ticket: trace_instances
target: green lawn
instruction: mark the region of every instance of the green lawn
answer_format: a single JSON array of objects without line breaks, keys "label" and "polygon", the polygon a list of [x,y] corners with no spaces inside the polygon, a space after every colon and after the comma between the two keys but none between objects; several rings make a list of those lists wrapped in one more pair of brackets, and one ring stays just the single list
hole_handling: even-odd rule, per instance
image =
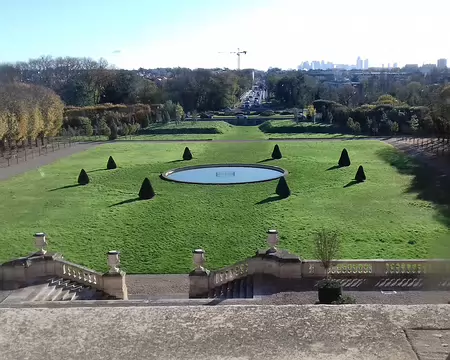
[{"label": "green lawn", "polygon": [[[307,258],[312,258],[312,240],[315,232],[322,227],[338,231],[343,240],[342,258],[426,258],[432,249],[443,249],[449,234],[442,214],[429,202],[417,199],[417,192],[410,190],[414,174],[401,174],[385,155],[393,151],[391,147],[376,141],[280,143],[283,159],[264,163],[280,166],[288,170],[287,180],[292,192],[291,198],[272,202],[276,182],[228,186],[207,186],[171,183],[160,179],[159,174],[167,170],[187,165],[179,160],[186,144],[120,142],[107,144],[80,153],[1,183],[0,194],[1,261],[24,255],[33,250],[32,233],[40,231],[48,232],[51,251],[61,251],[68,260],[99,270],[106,270],[106,251],[116,249],[122,251],[123,268],[130,273],[187,273],[192,267],[192,250],[201,247],[207,251],[207,266],[212,269],[228,265],[252,255],[257,248],[266,248],[266,229],[279,229],[281,240],[280,246]],[[189,165],[211,163],[254,163],[270,157],[274,144],[266,142],[252,143],[193,143],[188,145],[194,156]],[[157,195],[153,200],[118,203],[135,199],[144,176],[149,177]],[[352,162],[349,168],[326,170],[335,165],[344,146],[348,149]],[[344,188],[352,179],[359,164],[364,164],[368,182]],[[82,167],[88,172],[92,182],[86,186],[73,186]],[[120,168],[112,171],[103,170],[111,154]]]}]

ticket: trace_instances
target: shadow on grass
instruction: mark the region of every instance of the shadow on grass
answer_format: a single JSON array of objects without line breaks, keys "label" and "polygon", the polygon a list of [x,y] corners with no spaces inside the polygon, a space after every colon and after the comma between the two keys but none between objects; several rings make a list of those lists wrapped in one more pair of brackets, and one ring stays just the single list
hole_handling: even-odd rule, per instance
[{"label": "shadow on grass", "polygon": [[335,170],[335,169],[339,169],[341,167],[339,165],[336,165],[332,166],[330,168],[326,169],[326,171]]},{"label": "shadow on grass", "polygon": [[343,187],[346,188],[347,188],[357,184],[359,183],[355,180],[350,181],[348,184],[347,184]]},{"label": "shadow on grass", "polygon": [[186,161],[182,159],[177,159],[179,160],[173,160],[166,163],[176,163]]},{"label": "shadow on grass", "polygon": [[73,185],[68,185],[56,188],[51,189],[48,191],[55,191],[65,189],[72,188],[80,186],[83,186],[80,184],[71,184]]},{"label": "shadow on grass", "polygon": [[283,198],[275,194],[275,196],[271,196],[256,203],[256,205],[265,204],[265,203],[269,203],[281,200]]},{"label": "shadow on grass", "polygon": [[[410,186],[406,190],[407,193],[416,193],[418,199],[428,201],[434,204],[439,214],[438,220],[447,226],[450,226],[450,181],[449,177],[437,168],[417,159],[407,155],[400,151],[394,148],[386,148],[378,150],[377,155],[389,164],[397,169],[399,173],[407,175],[413,176]],[[431,162],[432,160],[427,160]]]},{"label": "shadow on grass", "polygon": [[113,204],[108,207],[111,207],[118,206],[131,203],[136,202],[142,200],[138,197],[130,199],[129,199]]},{"label": "shadow on grass", "polygon": [[103,168],[98,168],[100,169],[96,169],[86,172],[89,173],[101,171],[106,171],[109,169]]},{"label": "shadow on grass", "polygon": [[268,159],[265,159],[257,162],[259,163],[263,163],[275,160],[271,158],[266,158]]}]

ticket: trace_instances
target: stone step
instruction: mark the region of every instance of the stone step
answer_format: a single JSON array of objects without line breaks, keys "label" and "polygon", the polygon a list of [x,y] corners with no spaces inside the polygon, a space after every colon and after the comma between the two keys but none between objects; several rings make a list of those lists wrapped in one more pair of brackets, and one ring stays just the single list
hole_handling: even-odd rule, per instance
[{"label": "stone step", "polygon": [[40,286],[40,289],[30,301],[47,301],[47,298],[56,292],[56,286],[52,285],[48,283],[45,283]]},{"label": "stone step", "polygon": [[209,291],[207,298],[235,299],[253,298],[253,279],[250,275],[246,277],[241,279],[237,279],[221,285]]},{"label": "stone step", "polygon": [[28,301],[28,299],[41,290],[42,285],[32,285],[30,286],[18,289],[13,291],[4,299],[2,303],[5,304],[15,303],[20,302]]},{"label": "stone step", "polygon": [[53,277],[48,279],[41,279],[40,283],[36,283],[23,288],[14,290],[8,293],[8,295],[2,298],[2,303],[10,304],[24,302],[55,302],[81,300],[115,300],[116,298],[94,288],[80,284],[71,280],[66,280],[62,278]]}]

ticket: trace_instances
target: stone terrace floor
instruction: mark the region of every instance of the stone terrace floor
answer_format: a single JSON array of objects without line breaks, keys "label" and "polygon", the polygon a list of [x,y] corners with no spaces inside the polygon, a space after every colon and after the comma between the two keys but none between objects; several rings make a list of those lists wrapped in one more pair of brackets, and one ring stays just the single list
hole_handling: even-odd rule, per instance
[{"label": "stone terrace floor", "polygon": [[16,307],[0,306],[0,352],[2,360],[33,359],[47,360],[60,359],[87,359],[91,360],[116,359],[124,360],[141,359],[191,360],[196,359],[232,360],[255,359],[281,360],[294,359],[321,359],[350,360],[354,359],[431,360],[446,359],[450,351],[450,305],[421,305],[399,306],[388,305],[300,306],[296,305],[280,306],[136,306],[129,302],[123,302],[120,306],[78,306]]}]

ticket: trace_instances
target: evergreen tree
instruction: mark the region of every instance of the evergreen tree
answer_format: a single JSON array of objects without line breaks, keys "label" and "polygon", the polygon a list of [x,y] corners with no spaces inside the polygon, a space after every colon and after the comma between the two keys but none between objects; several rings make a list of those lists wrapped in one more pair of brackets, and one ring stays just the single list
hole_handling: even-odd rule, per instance
[{"label": "evergreen tree", "polygon": [[290,196],[291,194],[291,192],[284,176],[282,176],[279,180],[279,181],[276,188],[276,194],[280,197],[282,198],[286,198]]},{"label": "evergreen tree", "polygon": [[80,173],[78,177],[78,184],[83,185],[87,185],[89,183],[89,179],[88,175],[85,171],[84,169],[81,169]]},{"label": "evergreen tree", "polygon": [[355,180],[358,182],[364,182],[366,180],[366,176],[364,171],[363,166],[360,165],[358,168],[357,172],[355,176]]},{"label": "evergreen tree", "polygon": [[183,154],[183,160],[191,160],[193,157],[191,152],[189,148],[187,147],[186,147]]},{"label": "evergreen tree", "polygon": [[272,154],[272,159],[281,159],[282,157],[282,155],[278,145],[277,143],[274,147]]},{"label": "evergreen tree", "polygon": [[117,166],[113,158],[111,157],[113,156],[110,156],[107,163],[107,169],[109,170],[118,168],[117,167]]},{"label": "evergreen tree", "polygon": [[155,193],[151,184],[148,178],[145,178],[141,186],[139,193],[139,197],[141,200],[145,200],[152,199],[155,195]]},{"label": "evergreen tree", "polygon": [[117,125],[113,122],[110,127],[111,133],[110,131],[109,140],[116,140],[118,136],[118,130]]},{"label": "evergreen tree", "polygon": [[340,159],[339,159],[338,163],[339,167],[343,167],[350,166],[351,162],[350,161],[349,155],[346,149],[344,148],[341,153]]}]

